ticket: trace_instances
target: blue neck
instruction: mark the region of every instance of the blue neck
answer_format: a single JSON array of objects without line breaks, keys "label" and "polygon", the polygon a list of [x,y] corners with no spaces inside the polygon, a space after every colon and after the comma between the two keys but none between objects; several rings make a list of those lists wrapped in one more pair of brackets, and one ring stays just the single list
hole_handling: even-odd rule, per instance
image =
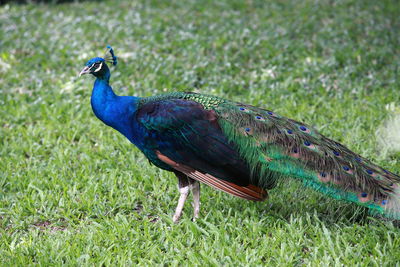
[{"label": "blue neck", "polygon": [[97,117],[106,124],[111,126],[112,121],[109,112],[110,107],[115,104],[118,97],[113,91],[111,87],[108,83],[109,79],[105,79],[97,78],[95,81],[92,93],[91,100],[92,109]]},{"label": "blue neck", "polygon": [[106,124],[112,127],[120,132],[132,141],[132,134],[134,127],[132,119],[132,115],[136,112],[138,99],[137,97],[125,96],[117,96],[113,91],[109,83],[110,74],[101,77],[97,77],[96,81],[95,81],[92,93],[91,100],[92,109],[97,117]]}]

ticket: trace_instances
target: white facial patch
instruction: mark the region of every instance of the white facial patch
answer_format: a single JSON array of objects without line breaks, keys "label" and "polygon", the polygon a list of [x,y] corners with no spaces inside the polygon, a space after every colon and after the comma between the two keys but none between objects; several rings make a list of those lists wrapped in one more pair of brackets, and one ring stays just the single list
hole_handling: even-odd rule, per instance
[{"label": "white facial patch", "polygon": [[102,67],[103,62],[102,64],[101,62],[98,68],[94,70],[94,72],[98,72]]}]

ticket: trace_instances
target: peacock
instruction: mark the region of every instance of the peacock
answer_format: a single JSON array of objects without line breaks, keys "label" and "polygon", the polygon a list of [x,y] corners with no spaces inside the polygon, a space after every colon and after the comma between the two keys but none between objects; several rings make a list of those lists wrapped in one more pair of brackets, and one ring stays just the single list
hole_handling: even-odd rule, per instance
[{"label": "peacock", "polygon": [[112,48],[107,46],[106,56],[89,59],[79,76],[90,73],[96,77],[91,97],[91,105],[95,115],[103,122],[121,133],[142,151],[152,164],[164,170],[175,173],[178,180],[179,199],[172,221],[177,222],[181,216],[185,202],[191,190],[193,197],[193,221],[199,217],[200,203],[200,182],[237,197],[254,201],[262,201],[267,198],[269,190],[274,188],[277,183],[289,178],[300,180],[304,185],[336,199],[346,200],[368,208],[374,214],[389,218],[400,219],[400,177],[372,163],[367,159],[351,151],[347,147],[324,136],[308,125],[282,116],[270,110],[231,101],[215,96],[190,92],[175,92],[149,97],[117,96],[110,85],[110,70],[107,64],[117,65],[117,59]]}]

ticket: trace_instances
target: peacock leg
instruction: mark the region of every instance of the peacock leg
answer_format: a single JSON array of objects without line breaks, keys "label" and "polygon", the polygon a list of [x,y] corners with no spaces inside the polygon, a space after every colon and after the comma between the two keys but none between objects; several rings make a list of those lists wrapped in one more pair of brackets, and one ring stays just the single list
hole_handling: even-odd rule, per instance
[{"label": "peacock leg", "polygon": [[173,217],[173,222],[175,223],[178,221],[182,214],[183,207],[189,193],[190,188],[189,179],[187,176],[181,173],[175,173],[178,179],[178,188],[180,195],[174,216]]},{"label": "peacock leg", "polygon": [[200,204],[200,183],[197,181],[189,178],[191,183],[191,187],[193,194],[193,206],[194,210],[193,221],[194,221],[199,218]]}]

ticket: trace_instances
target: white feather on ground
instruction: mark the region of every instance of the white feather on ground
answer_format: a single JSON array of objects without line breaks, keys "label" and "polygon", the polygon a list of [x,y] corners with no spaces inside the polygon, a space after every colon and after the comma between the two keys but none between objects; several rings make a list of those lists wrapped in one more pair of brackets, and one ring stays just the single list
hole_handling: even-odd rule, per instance
[{"label": "white feather on ground", "polygon": [[394,105],[396,104],[392,103],[386,106],[386,109],[391,113],[388,118],[381,125],[376,132],[376,136],[379,147],[378,151],[383,155],[386,155],[387,153],[400,152],[400,115],[399,108]]}]

